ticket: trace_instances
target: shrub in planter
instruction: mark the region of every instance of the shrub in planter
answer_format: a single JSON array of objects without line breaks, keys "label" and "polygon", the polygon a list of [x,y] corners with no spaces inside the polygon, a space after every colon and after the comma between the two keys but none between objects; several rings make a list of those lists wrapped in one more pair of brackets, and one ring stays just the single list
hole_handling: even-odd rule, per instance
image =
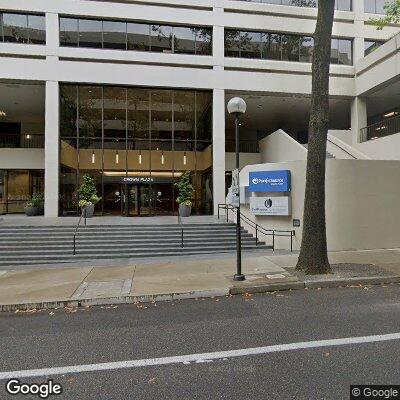
[{"label": "shrub in planter", "polygon": [[175,185],[178,190],[178,196],[176,200],[179,205],[179,213],[181,217],[189,217],[191,213],[191,208],[194,195],[194,191],[193,187],[191,183],[191,176],[190,172],[186,172],[180,177],[179,181]]},{"label": "shrub in planter", "polygon": [[25,210],[25,214],[28,216],[34,216],[43,215],[44,213],[44,197],[43,193],[38,192],[38,193],[33,194],[30,201],[26,204]]},{"label": "shrub in planter", "polygon": [[93,216],[94,210],[94,206],[102,199],[97,194],[97,190],[93,178],[85,174],[83,177],[83,182],[78,191],[79,199],[80,197],[79,203],[79,207],[86,213],[86,217],[89,218]]}]

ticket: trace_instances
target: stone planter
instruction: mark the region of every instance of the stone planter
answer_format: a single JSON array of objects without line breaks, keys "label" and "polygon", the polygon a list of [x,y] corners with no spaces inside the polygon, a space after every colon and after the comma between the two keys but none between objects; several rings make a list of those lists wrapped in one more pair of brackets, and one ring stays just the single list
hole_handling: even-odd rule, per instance
[{"label": "stone planter", "polygon": [[182,217],[189,217],[191,214],[191,206],[189,205],[180,204],[179,207],[179,215]]},{"label": "stone planter", "polygon": [[44,214],[44,209],[41,207],[32,207],[28,206],[26,207],[25,208],[25,212],[26,216],[39,216]]},{"label": "stone planter", "polygon": [[[86,218],[89,218],[93,217],[94,212],[94,208],[95,208],[94,204],[90,203],[81,209],[83,210],[81,211],[85,210],[86,212]],[[85,217],[85,213],[83,216]]]}]

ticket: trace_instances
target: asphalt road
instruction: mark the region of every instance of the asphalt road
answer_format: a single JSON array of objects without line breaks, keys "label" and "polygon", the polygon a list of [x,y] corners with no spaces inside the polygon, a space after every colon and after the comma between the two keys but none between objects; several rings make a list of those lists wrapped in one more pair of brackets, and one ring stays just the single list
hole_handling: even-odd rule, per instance
[{"label": "asphalt road", "polygon": [[[321,340],[400,333],[400,284],[367,288],[346,288],[296,291],[252,296],[237,296],[218,299],[191,300],[139,305],[68,310],[45,311],[30,314],[22,313],[0,315],[0,372],[50,368],[48,376],[20,378],[22,382],[43,382],[49,377],[63,386],[63,394],[50,399],[234,399],[349,399],[349,384],[400,384],[400,339],[360,343],[344,342],[338,345],[322,345]],[[103,371],[98,371],[98,364],[103,363],[197,354],[294,343],[315,342],[317,347],[289,349],[235,357],[219,357],[194,361],[116,369],[109,366]],[[53,375],[51,368],[95,364],[92,372],[77,372],[75,367],[68,373]],[[5,390],[6,379],[0,380],[0,399],[31,399],[40,397],[8,395]]]}]

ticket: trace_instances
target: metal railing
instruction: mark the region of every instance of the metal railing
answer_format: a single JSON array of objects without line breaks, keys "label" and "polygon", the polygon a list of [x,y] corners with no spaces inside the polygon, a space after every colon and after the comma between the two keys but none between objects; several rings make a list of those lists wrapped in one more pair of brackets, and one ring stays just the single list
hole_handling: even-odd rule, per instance
[{"label": "metal railing", "polygon": [[332,141],[328,138],[327,137],[327,142],[328,142],[333,145],[340,149],[340,150],[344,152],[348,155],[353,159],[357,159],[356,157],[342,147]]},{"label": "metal railing", "polygon": [[386,119],[377,123],[372,124],[361,129],[360,141],[363,142],[376,139],[398,133],[400,132],[400,115],[394,117]]},{"label": "metal railing", "polygon": [[83,208],[79,219],[73,234],[73,255],[76,255],[76,237],[82,218],[84,218],[84,223],[86,227],[87,222],[86,213],[86,208]]},{"label": "metal railing", "polygon": [[44,148],[44,135],[40,134],[28,134],[0,133],[0,148]]},{"label": "metal railing", "polygon": [[179,213],[179,209],[178,212],[178,223],[180,224],[181,232],[181,248],[184,248],[184,230],[183,225],[180,214]]},{"label": "metal railing", "polygon": [[[265,236],[272,236],[272,250],[275,251],[275,237],[290,237],[290,251],[293,252],[293,238],[295,235],[295,230],[286,230],[266,229],[250,219],[246,216],[241,213],[240,217],[243,222],[247,224],[255,230],[256,238],[256,247],[258,244],[258,234],[260,233]],[[220,209],[225,210],[226,222],[229,222],[229,210],[236,214],[236,208],[230,205],[226,204],[218,204],[218,220],[220,217]]]}]

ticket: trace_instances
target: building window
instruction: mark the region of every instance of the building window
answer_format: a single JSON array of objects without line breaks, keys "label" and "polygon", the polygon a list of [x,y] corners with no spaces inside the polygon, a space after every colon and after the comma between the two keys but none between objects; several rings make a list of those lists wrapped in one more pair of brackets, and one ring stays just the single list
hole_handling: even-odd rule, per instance
[{"label": "building window", "polygon": [[[238,0],[240,1],[244,1],[258,3],[274,4],[279,5],[284,5],[300,7],[317,7],[318,3],[318,0]],[[335,10],[350,11],[352,10],[352,0],[335,0]]]},{"label": "building window", "polygon": [[364,55],[366,56],[375,50],[379,47],[384,43],[386,42],[382,41],[378,41],[368,40],[364,40],[364,49],[365,47]]},{"label": "building window", "polygon": [[15,169],[13,170],[0,170],[0,214],[15,213],[23,213],[25,208],[26,204],[34,193],[43,193],[44,189],[44,170],[19,170]]},{"label": "building window", "polygon": [[387,2],[387,0],[364,0],[364,11],[367,13],[382,14],[386,14],[384,7]]},{"label": "building window", "polygon": [[95,179],[98,192],[102,199],[96,206],[96,214],[143,215],[171,215],[177,211],[175,184],[184,171],[190,171],[195,189],[194,212],[201,214],[212,214],[212,161],[209,155],[212,143],[212,93],[207,91],[183,90],[110,86],[62,85],[60,87],[60,205],[61,215],[77,215],[78,208],[77,190],[84,174],[88,174]]},{"label": "building window", "polygon": [[60,17],[60,46],[99,48],[109,49],[126,50],[147,51],[169,53],[204,55],[212,55],[212,28],[202,27],[189,27],[140,23],[106,20],[82,19],[64,17]]},{"label": "building window", "polygon": [[[313,37],[267,32],[254,32],[231,30],[225,30],[225,57],[231,57],[250,58],[255,59],[260,58],[273,60],[311,62],[314,43]],[[333,64],[352,65],[352,39],[340,39],[332,38],[331,63]]]},{"label": "building window", "polygon": [[20,43],[31,44],[46,44],[46,39],[45,16],[43,15],[24,14],[14,13],[7,13],[0,13],[0,42]]}]

